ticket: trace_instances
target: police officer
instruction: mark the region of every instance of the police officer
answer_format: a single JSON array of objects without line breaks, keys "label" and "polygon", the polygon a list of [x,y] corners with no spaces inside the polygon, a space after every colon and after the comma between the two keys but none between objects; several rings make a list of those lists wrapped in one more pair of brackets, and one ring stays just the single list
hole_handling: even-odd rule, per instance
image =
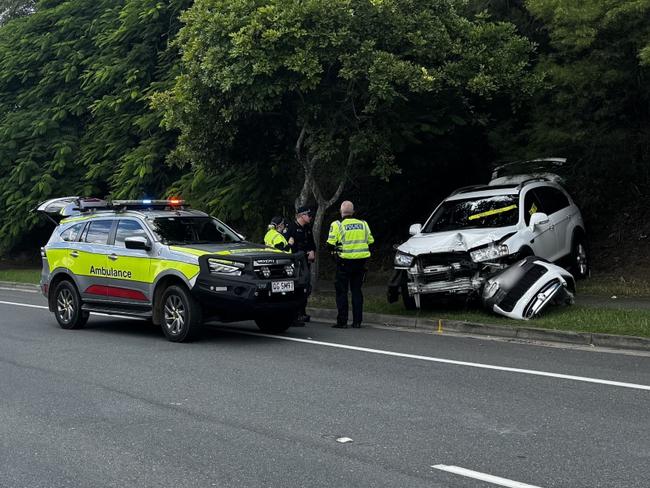
[{"label": "police officer", "polygon": [[[315,261],[315,257],[316,247],[310,223],[312,218],[311,210],[307,206],[302,206],[297,209],[294,221],[288,224],[284,234],[293,253],[304,252],[306,257],[308,266]],[[309,322],[310,317],[306,312],[307,301],[311,290],[309,289],[305,296],[301,312],[297,320],[297,325]]]},{"label": "police officer", "polygon": [[268,230],[264,238],[265,245],[279,249],[283,251],[289,250],[289,245],[283,234],[286,226],[286,223],[283,217],[277,216],[273,217],[268,227]]},{"label": "police officer", "polygon": [[327,244],[337,256],[337,267],[335,280],[336,302],[338,311],[337,322],[333,327],[338,328],[347,328],[348,310],[348,286],[351,292],[353,317],[352,328],[361,328],[363,307],[363,297],[361,289],[366,271],[367,260],[370,256],[369,245],[375,242],[367,222],[353,218],[354,210],[353,202],[345,201],[340,206],[341,221],[334,221],[330,227]]}]

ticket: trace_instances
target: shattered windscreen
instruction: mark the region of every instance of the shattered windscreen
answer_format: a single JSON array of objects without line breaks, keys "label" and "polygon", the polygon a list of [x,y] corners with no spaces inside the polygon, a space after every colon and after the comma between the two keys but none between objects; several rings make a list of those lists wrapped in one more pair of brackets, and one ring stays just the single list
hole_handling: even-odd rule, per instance
[{"label": "shattered windscreen", "polygon": [[517,224],[519,215],[518,208],[518,195],[499,195],[481,198],[447,201],[440,206],[421,232],[426,233],[473,228],[490,228],[511,226]]}]

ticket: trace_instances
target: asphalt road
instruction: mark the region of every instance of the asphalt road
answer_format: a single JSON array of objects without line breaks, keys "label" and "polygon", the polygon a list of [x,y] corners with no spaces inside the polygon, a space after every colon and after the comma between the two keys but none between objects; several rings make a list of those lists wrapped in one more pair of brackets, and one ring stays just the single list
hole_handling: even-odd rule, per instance
[{"label": "asphalt road", "polygon": [[[39,294],[0,290],[0,487],[435,487],[644,487],[650,486],[650,355],[580,350],[379,329],[338,330],[319,323],[291,330],[280,338],[261,336],[251,322],[234,328],[210,327],[198,343],[169,344],[157,328],[135,320],[92,316],[85,330],[61,331]],[[337,442],[344,436],[353,442]]]}]

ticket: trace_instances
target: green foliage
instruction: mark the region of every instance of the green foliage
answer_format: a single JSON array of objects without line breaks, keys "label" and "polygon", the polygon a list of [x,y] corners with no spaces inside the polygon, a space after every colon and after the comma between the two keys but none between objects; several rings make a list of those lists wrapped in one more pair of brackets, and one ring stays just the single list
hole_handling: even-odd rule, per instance
[{"label": "green foliage", "polygon": [[[394,156],[399,147],[421,142],[432,134],[445,134],[458,125],[485,123],[489,118],[489,101],[497,97],[514,102],[533,85],[526,72],[532,44],[516,34],[512,25],[479,19],[471,21],[458,14],[453,1],[386,0],[315,0],[297,1],[275,0],[200,0],[184,13],[178,44],[183,53],[183,72],[173,89],[156,97],[156,106],[166,108],[166,126],[180,130],[179,146],[174,156],[202,168],[238,168],[266,159],[283,160],[283,168],[293,169],[290,159],[296,147],[302,152],[298,162],[324,163],[314,166],[320,179],[335,185],[352,161],[352,172],[370,172],[383,180],[400,171]],[[293,185],[301,185],[302,173],[298,173]]]},{"label": "green foliage", "polygon": [[0,194],[0,201],[3,211],[0,221],[0,247],[7,249],[38,223],[38,217],[29,211],[39,202],[50,197],[73,194],[124,197],[162,193],[178,172],[163,164],[177,136],[160,128],[161,115],[148,107],[150,94],[169,85],[175,75],[176,51],[168,47],[178,28],[178,14],[191,2],[182,0],[161,1],[151,0],[70,0],[55,2],[40,2],[34,15],[0,26]]},{"label": "green foliage", "polygon": [[573,176],[582,201],[601,216],[606,208],[619,209],[620,202],[647,195],[650,173],[650,89],[647,81],[650,73],[646,60],[650,38],[650,0],[529,0],[528,5],[532,13],[546,24],[552,48],[541,58],[537,69],[547,77],[547,88],[536,101],[528,133],[532,148],[548,153],[568,155],[575,161]]},{"label": "green foliage", "polygon": [[0,25],[1,25],[14,19],[28,15],[34,12],[36,7],[36,0],[0,0]]}]

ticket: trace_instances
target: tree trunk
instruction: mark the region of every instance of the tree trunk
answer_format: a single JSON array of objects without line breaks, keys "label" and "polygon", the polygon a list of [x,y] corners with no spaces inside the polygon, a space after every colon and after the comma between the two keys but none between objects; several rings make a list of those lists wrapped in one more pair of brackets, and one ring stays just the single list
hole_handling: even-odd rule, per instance
[{"label": "tree trunk", "polygon": [[318,207],[312,224],[312,228],[316,247],[316,259],[311,267],[311,283],[313,291],[317,289],[317,282],[319,275],[319,266],[320,260],[324,258],[321,252],[320,253],[321,245],[320,238],[322,230],[323,222],[327,208],[318,201]]},{"label": "tree trunk", "polygon": [[317,260],[313,263],[312,268],[311,281],[312,289],[316,290],[316,286],[319,274],[319,260],[323,258],[320,252],[321,244],[321,236],[323,228],[323,223],[326,211],[340,198],[347,179],[347,166],[341,177],[338,186],[336,190],[328,201],[324,198],[314,177],[311,178],[312,184],[311,189],[318,206],[312,227],[317,253]]},{"label": "tree trunk", "polygon": [[303,146],[307,131],[306,125],[302,127],[299,137],[296,142],[295,149],[296,157],[303,167],[304,171],[304,182],[300,193],[295,202],[296,209],[307,204],[311,194],[317,202],[317,207],[312,226],[312,230],[316,248],[316,259],[311,268],[311,282],[312,290],[316,290],[319,273],[319,262],[322,257],[320,254],[321,244],[321,236],[325,214],[328,209],[340,198],[347,179],[349,169],[353,160],[352,152],[349,152],[346,166],[341,176],[336,190],[330,199],[326,199],[322,193],[314,175],[314,169],[318,159],[303,153]]}]

